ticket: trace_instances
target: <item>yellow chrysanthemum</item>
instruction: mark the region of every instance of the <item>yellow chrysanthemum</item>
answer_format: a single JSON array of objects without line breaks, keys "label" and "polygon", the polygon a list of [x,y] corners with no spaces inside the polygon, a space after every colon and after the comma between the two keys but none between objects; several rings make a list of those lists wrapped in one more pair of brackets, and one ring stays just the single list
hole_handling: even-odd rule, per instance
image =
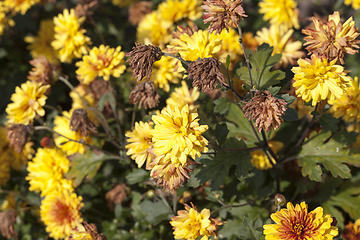
[{"label": "yellow chrysanthemum", "polygon": [[304,56],[304,52],[302,50],[301,52],[302,44],[300,41],[293,41],[291,37],[294,31],[293,29],[287,30],[282,26],[271,25],[269,29],[263,27],[261,31],[257,31],[257,35],[255,37],[259,44],[266,43],[273,47],[273,51],[272,55],[280,53],[282,54],[281,63],[285,66],[289,65],[287,64],[295,65],[298,59]]},{"label": "yellow chrysanthemum", "polygon": [[47,98],[45,94],[50,85],[45,86],[40,83],[33,82],[28,80],[26,83],[21,84],[21,87],[16,86],[15,92],[10,99],[14,102],[7,105],[6,109],[8,121],[10,123],[18,124],[22,124],[26,125],[32,122],[36,115],[44,116],[45,112],[42,106],[44,106]]},{"label": "yellow chrysanthemum", "polygon": [[37,36],[29,36],[25,37],[24,41],[31,44],[28,47],[33,58],[43,55],[51,62],[56,62],[58,57],[58,51],[55,51],[51,44],[54,39],[54,22],[50,19],[45,19],[40,22],[40,28],[38,32],[37,31]]},{"label": "yellow chrysanthemum", "polygon": [[183,107],[180,109],[176,106],[174,110],[169,106],[163,109],[159,115],[154,115],[152,118],[155,124],[154,129],[150,131],[153,136],[154,149],[154,153],[159,156],[164,155],[165,161],[170,161],[177,166],[186,164],[188,155],[194,159],[196,156],[200,157],[202,152],[206,152],[209,150],[206,146],[209,142],[201,135],[208,129],[208,125],[199,125],[198,113],[194,110],[190,112],[188,104]]},{"label": "yellow chrysanthemum", "polygon": [[78,224],[76,228],[71,230],[71,238],[74,240],[92,240],[94,239],[86,230],[82,224]]},{"label": "yellow chrysanthemum", "polygon": [[338,235],[338,228],[330,225],[333,221],[331,215],[323,215],[323,207],[318,207],[314,210],[308,213],[308,206],[304,201],[300,205],[298,204],[294,207],[292,203],[289,202],[287,205],[287,209],[282,209],[275,213],[271,214],[271,218],[276,224],[267,224],[263,226],[264,228],[265,240],[281,240],[285,239],[290,240],[331,240]]},{"label": "yellow chrysanthemum", "polygon": [[63,135],[64,136],[56,135],[54,141],[57,147],[61,148],[67,155],[71,155],[77,153],[81,153],[82,155],[85,151],[85,147],[83,144],[71,141],[67,138],[78,141],[83,141],[88,144],[91,142],[91,137],[89,134],[87,137],[83,136],[80,132],[80,130],[76,133],[70,129],[69,125],[72,112],[63,111],[63,116],[56,116],[54,120],[54,131]]},{"label": "yellow chrysanthemum", "polygon": [[163,49],[165,45],[169,42],[171,38],[171,32],[174,27],[172,22],[162,19],[160,15],[157,11],[153,11],[145,16],[139,24],[137,28],[136,39],[137,37],[137,42],[144,44],[149,44],[157,46]]},{"label": "yellow chrysanthemum", "polygon": [[297,2],[293,0],[284,0],[280,1],[274,0],[264,0],[259,3],[260,10],[259,8],[259,13],[264,14],[264,20],[266,21],[270,20],[271,25],[284,25],[289,29],[293,27],[297,29],[300,28],[298,16],[300,11],[297,8]]},{"label": "yellow chrysanthemum", "polygon": [[203,12],[203,10],[201,7],[202,0],[167,0],[166,2],[162,2],[158,7],[158,11],[161,16],[162,19],[173,22],[176,22],[184,18],[187,18],[193,21],[194,21],[201,17]]},{"label": "yellow chrysanthemum", "polygon": [[195,101],[199,98],[200,94],[197,87],[193,88],[190,92],[188,86],[185,81],[181,82],[182,87],[175,88],[174,92],[171,93],[170,98],[167,99],[166,102],[172,109],[176,109],[174,108],[177,107],[181,110],[187,103],[190,111],[197,108],[198,106],[199,105],[195,105]]},{"label": "yellow chrysanthemum", "polygon": [[[252,158],[251,161],[252,165],[258,169],[261,170],[266,170],[273,167],[270,161],[267,156],[266,156],[262,150],[257,150],[250,153]],[[275,152],[273,153],[277,153],[283,148],[284,144],[281,142],[277,141],[269,141],[269,147]],[[270,156],[273,164],[276,164],[276,161]]]},{"label": "yellow chrysanthemum", "polygon": [[8,7],[16,12],[20,12],[23,16],[26,13],[28,9],[29,9],[34,5],[40,2],[40,0],[4,0],[4,5]]},{"label": "yellow chrysanthemum", "polygon": [[360,9],[360,1],[358,0],[345,0],[344,3],[346,5],[351,5],[353,9],[354,8],[356,10]]},{"label": "yellow chrysanthemum", "polygon": [[123,60],[125,53],[121,51],[121,47],[119,46],[115,49],[104,45],[100,45],[100,48],[94,47],[90,50],[89,55],[83,56],[82,61],[77,62],[76,65],[78,69],[76,73],[81,81],[85,84],[89,84],[97,77],[102,77],[105,81],[109,81],[111,75],[117,78],[125,71],[126,67]]},{"label": "yellow chrysanthemum", "polygon": [[130,156],[137,164],[140,169],[146,161],[146,165],[148,165],[154,156],[150,150],[153,145],[152,140],[152,136],[150,132],[153,127],[153,123],[141,122],[135,122],[135,128],[131,131],[126,132],[125,136],[128,138],[127,140],[129,144],[126,145],[127,152],[126,154]]},{"label": "yellow chrysanthemum", "polygon": [[1,211],[11,210],[15,210],[17,206],[16,200],[15,198],[15,194],[17,195],[21,193],[19,192],[14,191],[9,193],[5,196],[5,199],[0,208]]},{"label": "yellow chrysanthemum", "polygon": [[49,234],[49,236],[55,239],[69,239],[71,230],[83,221],[81,217],[80,210],[83,207],[82,198],[81,196],[77,196],[74,192],[70,192],[65,190],[61,192],[54,192],[46,196],[41,203],[40,210],[40,215],[42,220],[46,226],[46,230]]},{"label": "yellow chrysanthemum", "polygon": [[61,62],[65,62],[70,63],[73,58],[80,58],[84,54],[88,53],[88,47],[91,43],[91,39],[83,34],[87,31],[79,26],[85,21],[85,16],[78,18],[75,14],[74,9],[69,10],[65,8],[63,14],[59,14],[58,17],[54,17],[54,21],[55,27],[54,29],[55,33],[54,40],[51,44],[55,50],[59,50],[59,58]]},{"label": "yellow chrysanthemum", "polygon": [[299,67],[293,67],[291,71],[295,73],[293,86],[296,88],[295,92],[297,96],[302,98],[306,103],[312,100],[312,105],[314,106],[322,100],[328,99],[331,103],[337,98],[341,98],[343,94],[344,90],[348,85],[351,80],[351,78],[346,75],[346,72],[343,67],[339,65],[335,65],[336,59],[330,62],[323,58],[320,58],[312,54],[311,59],[299,59],[298,61]]},{"label": "yellow chrysanthemum", "polygon": [[200,213],[193,205],[191,207],[185,204],[185,210],[181,210],[177,211],[177,216],[172,217],[172,221],[169,222],[173,226],[174,232],[173,232],[175,239],[190,240],[194,240],[201,236],[202,236],[201,240],[208,240],[210,236],[211,236],[217,239],[216,232],[218,226],[223,224],[219,221],[210,217],[210,210],[205,208]]},{"label": "yellow chrysanthemum", "polygon": [[29,188],[30,191],[41,192],[41,196],[47,195],[55,191],[61,191],[65,189],[72,190],[73,186],[73,181],[71,180],[64,179],[64,174],[69,171],[70,163],[66,155],[62,150],[53,148],[39,148],[33,160],[28,163],[27,171],[29,172],[26,178],[29,182],[30,187]]},{"label": "yellow chrysanthemum", "polygon": [[170,41],[170,45],[168,45],[168,48],[175,52],[179,53],[183,59],[190,61],[194,61],[200,58],[204,58],[213,57],[216,53],[220,51],[221,49],[222,40],[219,38],[215,39],[211,38],[211,34],[206,30],[198,30],[193,33],[193,35],[189,35],[185,32],[180,35],[179,38],[174,38]]},{"label": "yellow chrysanthemum", "polygon": [[8,16],[8,12],[10,11],[9,7],[8,7],[3,4],[5,3],[1,1],[0,4],[0,35],[3,35],[4,31],[9,27],[11,27],[15,26],[15,22]]},{"label": "yellow chrysanthemum", "polygon": [[153,72],[152,72],[150,80],[153,81],[155,86],[162,89],[166,92],[169,92],[170,88],[169,82],[176,84],[180,83],[179,82],[179,80],[182,76],[182,73],[184,70],[180,63],[177,59],[170,57],[164,56],[160,59],[162,60],[156,61],[153,65]]}]

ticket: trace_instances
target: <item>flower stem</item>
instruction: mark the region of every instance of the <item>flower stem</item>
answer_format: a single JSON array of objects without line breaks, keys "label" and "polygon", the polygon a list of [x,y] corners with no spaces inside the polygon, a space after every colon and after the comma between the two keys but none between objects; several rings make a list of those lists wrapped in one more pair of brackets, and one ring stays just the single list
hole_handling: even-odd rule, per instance
[{"label": "flower stem", "polygon": [[223,209],[230,208],[242,207],[253,203],[251,202],[247,202],[247,203],[235,205],[225,205],[221,207],[220,208],[213,211],[212,211],[210,215],[211,215],[220,211]]},{"label": "flower stem", "polygon": [[174,54],[163,52],[162,52],[164,56],[167,56],[175,58],[179,60],[184,64],[187,66],[189,66],[189,63],[182,58],[180,58],[182,57]]},{"label": "flower stem", "polygon": [[243,42],[243,37],[242,30],[240,25],[240,21],[239,19],[237,26],[238,24],[238,30],[240,38],[239,37],[239,42],[241,47],[243,51],[244,56],[247,66],[249,73],[250,82],[251,86],[251,90],[253,87],[253,82],[251,73],[250,60],[247,55],[245,49]]}]

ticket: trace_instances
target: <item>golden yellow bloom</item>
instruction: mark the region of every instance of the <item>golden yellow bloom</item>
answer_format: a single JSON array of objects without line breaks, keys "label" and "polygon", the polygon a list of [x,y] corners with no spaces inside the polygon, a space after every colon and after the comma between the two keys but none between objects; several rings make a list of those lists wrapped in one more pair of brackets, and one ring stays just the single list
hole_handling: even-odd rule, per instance
[{"label": "golden yellow bloom", "polygon": [[283,25],[289,29],[293,27],[297,29],[300,28],[298,16],[300,11],[297,8],[297,2],[293,0],[285,0],[281,1],[273,0],[264,0],[259,3],[260,10],[259,8],[259,13],[264,14],[264,20],[266,21],[270,20],[271,25]]},{"label": "golden yellow bloom", "polygon": [[170,98],[167,99],[166,102],[173,110],[177,107],[181,110],[186,104],[190,107],[189,108],[190,111],[197,108],[200,105],[196,105],[195,102],[199,97],[200,96],[200,92],[199,92],[197,87],[193,88],[190,92],[188,86],[185,81],[181,82],[182,87],[175,88],[174,92],[171,93]]},{"label": "golden yellow bloom", "polygon": [[57,191],[45,196],[45,197],[41,203],[40,210],[41,221],[42,220],[46,226],[46,230],[49,234],[49,236],[55,239],[69,239],[71,230],[83,221],[81,217],[80,210],[83,207],[82,198],[81,196],[77,196],[76,193],[65,190],[63,191]]},{"label": "golden yellow bloom", "polygon": [[154,129],[150,131],[153,136],[154,149],[154,153],[159,156],[164,155],[165,161],[170,161],[177,166],[186,164],[188,155],[194,159],[196,156],[200,157],[202,152],[206,152],[209,150],[206,146],[208,143],[207,139],[201,135],[208,129],[208,125],[199,125],[198,121],[199,121],[196,110],[190,111],[188,105],[186,105],[180,109],[176,106],[174,111],[169,105],[161,111],[161,114],[152,116],[152,119],[155,124]]},{"label": "golden yellow bloom", "polygon": [[353,9],[354,8],[356,10],[358,10],[360,7],[360,1],[358,0],[345,0],[344,3],[346,5],[351,5]]},{"label": "golden yellow bloom", "polygon": [[16,86],[15,92],[10,99],[14,102],[7,105],[6,111],[8,115],[7,117],[9,123],[22,124],[26,125],[33,122],[35,115],[44,116],[45,110],[41,107],[45,105],[47,97],[45,93],[50,86],[50,85],[45,86],[40,83],[33,82],[28,80],[26,83],[21,84],[21,87]]},{"label": "golden yellow bloom", "polygon": [[54,17],[54,21],[55,27],[54,29],[55,33],[54,40],[51,44],[55,50],[59,50],[59,58],[61,62],[71,63],[73,58],[80,58],[84,54],[88,53],[88,47],[91,43],[91,39],[83,34],[87,31],[79,26],[85,21],[85,16],[78,18],[75,14],[74,8],[70,10],[65,9],[63,13],[58,15],[58,17]]},{"label": "golden yellow bloom", "polygon": [[[264,153],[262,150],[257,150],[250,153],[252,157],[251,162],[253,166],[260,170],[266,170],[270,168],[272,168],[272,164],[270,163],[276,164],[276,162],[271,156],[271,162],[268,158]],[[275,152],[273,153],[277,153],[283,148],[284,144],[281,142],[277,141],[269,141],[269,147]]]},{"label": "golden yellow bloom", "polygon": [[177,211],[177,216],[172,217],[172,221],[169,222],[173,226],[175,239],[190,240],[194,240],[201,236],[202,236],[201,240],[207,240],[211,236],[217,239],[217,235],[216,231],[218,226],[223,224],[219,221],[210,217],[210,210],[205,208],[200,213],[192,203],[192,208],[185,203],[185,210],[181,210]]},{"label": "golden yellow bloom", "polygon": [[1,211],[12,210],[16,210],[17,205],[15,197],[15,194],[20,194],[20,192],[13,191],[13,192],[8,193],[5,198],[5,199],[0,208]]},{"label": "golden yellow bloom", "polygon": [[76,132],[76,133],[70,129],[69,125],[72,112],[63,111],[63,116],[56,116],[54,120],[54,131],[61,134],[66,137],[59,136],[61,135],[56,135],[54,141],[57,147],[58,147],[64,151],[68,155],[73,155],[71,154],[79,153],[83,154],[85,151],[85,147],[83,144],[71,141],[67,138],[78,141],[83,141],[88,144],[92,141],[91,137],[89,134],[86,138],[82,135],[81,135],[80,131]]},{"label": "golden yellow bloom", "polygon": [[76,73],[81,81],[85,84],[89,84],[97,77],[102,77],[105,81],[109,81],[111,75],[117,78],[125,71],[126,67],[123,60],[125,53],[120,51],[121,47],[119,46],[115,49],[108,46],[100,45],[100,48],[94,47],[90,50],[89,55],[83,56],[82,61],[77,62],[75,66],[79,67]]},{"label": "golden yellow bloom", "polygon": [[281,63],[285,66],[289,65],[287,64],[295,65],[297,60],[305,55],[303,51],[301,51],[302,45],[301,41],[294,41],[291,37],[294,31],[293,29],[287,30],[282,26],[272,25],[268,28],[262,28],[262,30],[257,32],[255,38],[259,44],[266,43],[273,47],[273,51],[272,55],[280,53],[282,54]]},{"label": "golden yellow bloom", "polygon": [[318,207],[314,210],[308,213],[308,206],[304,201],[300,205],[298,204],[294,207],[292,203],[289,202],[287,205],[287,209],[282,209],[275,213],[271,214],[271,218],[276,224],[267,224],[263,226],[264,228],[265,240],[281,240],[285,239],[290,240],[331,240],[338,235],[338,228],[330,225],[333,221],[332,217],[328,214],[324,216],[322,207]]},{"label": "golden yellow bloom", "polygon": [[153,124],[151,121],[150,123],[146,122],[145,123],[140,121],[135,123],[135,128],[131,131],[126,132],[125,137],[126,135],[128,143],[125,147],[128,149],[126,154],[131,156],[131,157],[137,164],[140,169],[146,160],[146,165],[148,165],[154,156],[151,152],[151,149],[153,145],[152,140],[152,136],[150,132],[153,128]]},{"label": "golden yellow bloom", "polygon": [[23,16],[27,11],[27,10],[31,8],[34,5],[40,2],[40,0],[4,0],[4,5],[8,7],[14,11],[16,12],[20,12]]},{"label": "golden yellow bloom", "polygon": [[193,21],[194,21],[201,17],[203,12],[202,8],[201,7],[201,0],[168,0],[165,2],[160,3],[158,7],[158,11],[162,19],[173,22],[176,22],[184,18],[187,18]]},{"label": "golden yellow bloom", "polygon": [[153,71],[150,80],[153,81],[155,86],[164,90],[165,92],[169,92],[170,88],[169,82],[176,84],[180,83],[179,82],[179,80],[182,76],[182,73],[184,70],[179,60],[176,59],[171,57],[164,56],[158,61],[154,62],[153,67]]},{"label": "golden yellow bloom", "polygon": [[15,22],[8,16],[7,16],[9,11],[10,11],[9,7],[5,6],[3,1],[1,1],[0,4],[0,35],[3,35],[4,31],[9,27],[11,27],[15,26]]},{"label": "golden yellow bloom", "polygon": [[331,103],[337,98],[341,98],[343,94],[344,90],[348,85],[351,80],[351,78],[346,75],[347,71],[344,70],[344,67],[335,64],[337,60],[336,59],[330,62],[323,58],[320,58],[312,54],[311,59],[299,59],[298,61],[299,67],[293,67],[291,72],[295,73],[293,86],[296,88],[295,92],[297,96],[302,98],[306,102],[312,101],[312,105],[314,106],[322,100],[328,99]]},{"label": "golden yellow bloom", "polygon": [[93,240],[93,238],[86,230],[83,225],[79,224],[78,224],[76,228],[71,230],[71,238],[74,240]]},{"label": "golden yellow bloom", "polygon": [[28,163],[27,171],[29,172],[25,180],[28,180],[30,185],[29,190],[36,192],[41,192],[41,196],[47,195],[55,191],[62,191],[65,189],[72,191],[73,187],[73,181],[71,180],[64,179],[64,174],[69,171],[70,163],[66,155],[62,150],[54,148],[39,148],[33,160]]},{"label": "golden yellow bloom", "polygon": [[38,32],[37,31],[37,36],[27,36],[24,38],[25,42],[29,43],[28,49],[30,49],[30,54],[31,54],[33,58],[43,55],[51,62],[58,62],[57,57],[58,59],[58,51],[57,51],[53,48],[51,44],[54,39],[54,22],[50,19],[45,19],[40,21],[40,28]]}]

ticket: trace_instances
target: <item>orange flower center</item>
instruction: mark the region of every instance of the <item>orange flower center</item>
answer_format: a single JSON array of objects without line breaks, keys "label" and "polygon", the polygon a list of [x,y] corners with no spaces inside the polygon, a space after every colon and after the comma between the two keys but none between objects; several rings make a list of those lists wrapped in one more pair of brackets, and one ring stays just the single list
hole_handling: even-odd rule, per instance
[{"label": "orange flower center", "polygon": [[304,225],[301,223],[297,223],[297,225],[296,223],[294,227],[293,225],[293,231],[296,235],[301,236],[303,233]]},{"label": "orange flower center", "polygon": [[73,219],[72,213],[71,209],[67,205],[62,202],[58,200],[57,201],[55,205],[54,203],[54,205],[51,212],[53,217],[54,222],[58,222],[60,225],[71,222]]}]

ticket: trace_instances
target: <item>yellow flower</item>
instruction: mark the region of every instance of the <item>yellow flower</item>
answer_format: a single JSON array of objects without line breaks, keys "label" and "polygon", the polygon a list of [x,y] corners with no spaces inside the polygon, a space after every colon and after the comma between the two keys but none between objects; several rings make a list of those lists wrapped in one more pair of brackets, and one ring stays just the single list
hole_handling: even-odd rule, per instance
[{"label": "yellow flower", "polygon": [[352,8],[355,8],[353,9],[358,10],[360,7],[360,1],[358,0],[345,0],[344,3],[346,5],[350,5],[351,3]]},{"label": "yellow flower", "polygon": [[154,129],[150,131],[153,136],[154,149],[154,153],[159,156],[164,155],[164,160],[172,162],[176,167],[180,165],[184,166],[186,164],[188,155],[194,159],[196,156],[200,157],[202,152],[206,152],[209,150],[206,146],[208,143],[207,139],[201,135],[208,129],[208,125],[199,125],[198,121],[199,121],[196,110],[190,111],[188,105],[186,105],[180,109],[176,106],[174,110],[169,106],[163,109],[159,115],[154,115],[152,118],[155,124]]},{"label": "yellow flower", "polygon": [[70,10],[65,9],[63,13],[58,15],[58,17],[54,17],[54,21],[55,27],[54,29],[55,33],[54,40],[51,44],[55,50],[59,50],[59,57],[61,62],[65,62],[70,63],[73,58],[80,58],[84,54],[88,53],[88,46],[91,42],[90,38],[83,34],[87,31],[79,26],[85,21],[85,16],[78,18],[75,14],[74,8]]},{"label": "yellow flower", "polygon": [[3,35],[4,31],[9,27],[11,27],[15,26],[15,22],[8,16],[7,15],[10,10],[9,7],[8,7],[3,4],[5,3],[1,1],[0,4],[0,35]]},{"label": "yellow flower", "polygon": [[41,203],[40,210],[40,215],[42,220],[46,226],[46,230],[49,234],[49,236],[55,239],[69,239],[71,230],[83,221],[80,214],[79,210],[83,207],[82,198],[81,196],[77,196],[74,192],[70,192],[66,190],[62,191],[57,191],[45,196],[45,197]]},{"label": "yellow flower", "polygon": [[0,208],[1,211],[12,210],[16,210],[17,204],[15,197],[15,194],[18,195],[20,194],[20,192],[14,191],[9,193],[8,193],[5,198],[5,199]]},{"label": "yellow flower", "polygon": [[169,222],[173,226],[175,239],[190,240],[194,240],[201,236],[202,236],[201,240],[207,240],[211,236],[217,239],[216,232],[218,225],[222,225],[222,222],[219,221],[210,217],[210,210],[205,208],[200,213],[192,203],[192,208],[185,203],[185,210],[181,210],[177,211],[177,216],[172,217],[172,221]]},{"label": "yellow flower", "polygon": [[348,85],[347,85],[352,79],[346,75],[346,72],[343,67],[339,65],[335,65],[336,59],[330,62],[323,58],[320,58],[312,54],[311,59],[299,59],[298,61],[299,67],[293,67],[291,71],[295,73],[293,86],[296,88],[295,92],[297,96],[302,98],[306,103],[312,100],[312,107],[322,100],[328,99],[331,102],[335,100],[335,98],[341,98],[343,94],[344,90]]},{"label": "yellow flower", "polygon": [[58,51],[54,50],[54,49],[51,44],[51,43],[54,39],[54,22],[50,19],[44,19],[46,20],[41,20],[40,24],[40,28],[38,32],[37,31],[37,36],[27,36],[24,38],[25,42],[30,43],[28,47],[33,58],[43,55],[51,62],[58,62],[57,57],[58,59]]},{"label": "yellow flower", "polygon": [[75,66],[79,67],[76,73],[80,79],[84,84],[89,84],[97,77],[101,77],[107,81],[109,80],[111,75],[117,78],[125,71],[126,67],[123,60],[125,53],[120,51],[121,47],[119,46],[115,49],[108,46],[100,45],[100,48],[94,47],[90,50],[89,55],[83,56],[82,61],[77,62]]},{"label": "yellow flower", "polygon": [[[260,170],[266,170],[273,167],[270,161],[267,156],[266,156],[262,150],[257,150],[250,153],[252,157],[251,162],[253,166]],[[275,153],[279,152],[283,147],[285,145],[281,142],[277,141],[269,141],[269,146],[274,152]],[[276,161],[270,156],[273,164],[276,164]]]},{"label": "yellow flower", "polygon": [[28,163],[27,171],[29,172],[26,178],[29,182],[30,186],[29,189],[30,191],[41,192],[41,196],[47,195],[55,191],[61,191],[65,189],[72,190],[73,186],[73,181],[71,180],[64,179],[64,174],[69,171],[70,163],[66,155],[62,150],[53,148],[39,148],[33,160]]},{"label": "yellow flower", "polygon": [[308,213],[308,206],[304,201],[300,205],[298,204],[294,207],[292,203],[289,202],[287,205],[287,209],[282,209],[275,213],[271,214],[271,218],[276,224],[267,224],[263,226],[264,228],[265,240],[281,240],[285,239],[292,240],[331,240],[338,235],[338,228],[330,225],[333,221],[331,215],[323,215],[323,207],[318,207],[314,210]]},{"label": "yellow flower", "polygon": [[146,165],[148,165],[154,156],[150,151],[153,145],[152,140],[152,136],[150,132],[153,127],[153,123],[141,122],[135,122],[135,128],[131,131],[126,132],[125,136],[127,137],[128,144],[124,147],[128,150],[126,154],[130,156],[137,164],[140,169],[146,161]]},{"label": "yellow flower", "polygon": [[86,137],[81,134],[79,129],[76,133],[70,129],[69,125],[71,116],[71,112],[63,111],[63,116],[56,116],[54,120],[54,131],[64,136],[56,135],[54,141],[57,147],[58,147],[64,151],[67,155],[71,155],[77,153],[81,153],[82,155],[85,151],[85,147],[83,144],[71,141],[67,138],[69,138],[76,141],[83,141],[88,144],[92,141],[91,140],[90,134]]},{"label": "yellow flower", "polygon": [[162,89],[166,92],[169,92],[170,88],[169,82],[176,84],[178,84],[179,80],[182,76],[181,72],[185,70],[184,69],[181,64],[177,59],[170,57],[164,56],[158,61],[154,62],[153,67],[153,71],[150,80],[153,81],[155,86]]},{"label": "yellow flower", "polygon": [[160,3],[158,7],[158,11],[162,19],[173,22],[176,22],[184,18],[187,18],[193,21],[194,21],[201,17],[203,12],[203,10],[201,7],[201,0],[168,0],[165,2]]},{"label": "yellow flower", "polygon": [[300,28],[298,16],[300,11],[297,9],[297,5],[296,1],[292,0],[284,0],[280,1],[274,0],[264,0],[259,3],[260,10],[259,8],[259,13],[264,14],[264,20],[266,21],[270,20],[271,25],[285,25],[288,29],[293,27],[297,29]]},{"label": "yellow flower", "polygon": [[287,64],[295,65],[298,59],[304,56],[304,52],[302,50],[301,52],[302,44],[300,41],[294,41],[291,37],[294,31],[293,29],[287,30],[282,26],[272,25],[268,28],[262,28],[262,31],[257,31],[257,35],[255,38],[259,44],[266,43],[273,47],[273,51],[272,55],[280,53],[282,54],[281,63],[285,66],[289,65]]},{"label": "yellow flower", "polygon": [[34,5],[40,2],[40,0],[4,0],[4,5],[8,7],[16,12],[20,12],[23,16],[26,13],[28,9],[29,9]]},{"label": "yellow flower", "polygon": [[137,28],[136,38],[138,43],[155,45],[163,49],[165,45],[169,42],[171,38],[171,32],[174,27],[172,22],[162,19],[160,15],[157,11],[153,11],[145,16],[139,24]]},{"label": "yellow flower", "polygon": [[71,230],[71,238],[74,240],[92,240],[94,239],[86,230],[82,224],[78,224],[76,228]]},{"label": "yellow flower", "polygon": [[7,105],[6,111],[8,115],[7,117],[9,123],[22,124],[26,125],[33,122],[35,115],[44,116],[45,110],[41,107],[45,105],[47,97],[45,93],[50,86],[50,85],[45,86],[40,83],[33,82],[28,80],[26,83],[21,84],[21,88],[17,86],[13,95],[12,93],[11,100],[14,102]]},{"label": "yellow flower", "polygon": [[182,87],[175,88],[174,92],[171,93],[170,98],[167,99],[166,102],[173,110],[177,107],[180,109],[184,107],[187,103],[190,111],[197,108],[198,106],[199,105],[195,105],[195,101],[199,98],[200,94],[197,87],[193,88],[190,93],[188,86],[185,81],[181,82]]}]

